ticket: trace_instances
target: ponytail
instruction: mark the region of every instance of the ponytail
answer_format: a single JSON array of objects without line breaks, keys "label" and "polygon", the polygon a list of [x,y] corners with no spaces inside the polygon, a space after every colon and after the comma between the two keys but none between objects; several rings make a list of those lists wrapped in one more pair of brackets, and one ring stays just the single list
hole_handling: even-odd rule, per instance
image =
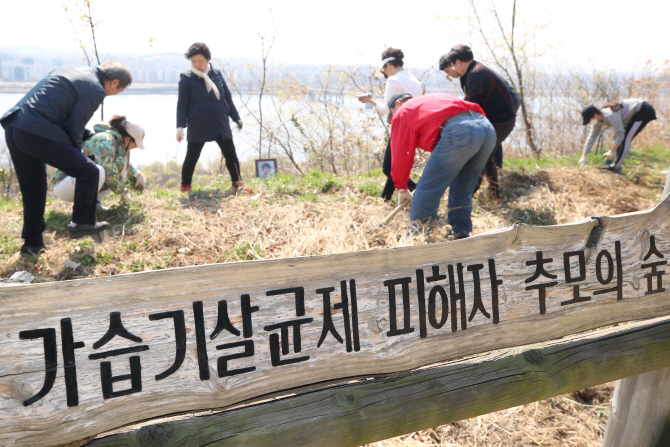
[{"label": "ponytail", "polygon": [[128,133],[126,129],[127,121],[125,116],[114,115],[109,122],[110,126],[119,132],[123,138],[128,137],[135,143],[135,139]]}]

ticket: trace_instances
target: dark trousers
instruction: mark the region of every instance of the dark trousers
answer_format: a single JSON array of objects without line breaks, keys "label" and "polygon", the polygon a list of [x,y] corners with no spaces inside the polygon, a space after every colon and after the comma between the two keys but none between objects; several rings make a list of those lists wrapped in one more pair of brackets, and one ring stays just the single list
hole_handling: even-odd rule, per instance
[{"label": "dark trousers", "polygon": [[[232,179],[233,183],[241,180],[240,167],[234,144],[232,139],[224,139],[219,135],[215,141],[219,146],[226,162],[226,166]],[[205,142],[188,142],[187,153],[182,168],[182,185],[191,185],[193,174]]]},{"label": "dark trousers", "polygon": [[71,144],[53,141],[20,129],[9,126],[5,129],[5,136],[23,198],[24,222],[22,236],[27,246],[43,246],[42,233],[45,229],[44,215],[47,191],[46,163],[76,179],[72,221],[77,224],[95,224],[99,173],[97,166],[77,148]]},{"label": "dark trousers", "polygon": [[650,104],[645,101],[638,112],[633,117],[630,123],[626,127],[624,141],[618,147],[616,159],[613,166],[619,169],[630,152],[633,138],[639,134],[646,126],[651,121],[656,120],[656,114],[654,109]]},{"label": "dark trousers", "polygon": [[[383,159],[382,168],[383,173],[387,176],[387,180],[381,195],[382,199],[390,201],[395,190],[395,184],[392,178],[391,173],[391,168],[392,166],[390,138],[389,138]],[[408,191],[414,191],[416,187],[416,183],[410,179],[408,182]]]},{"label": "dark trousers", "polygon": [[489,186],[488,191],[489,196],[496,198],[500,198],[500,189],[498,175],[498,168],[503,166],[503,153],[502,142],[508,137],[515,125],[515,118],[511,120],[503,123],[492,124],[496,132],[496,145],[489,159],[486,164],[473,193],[477,192],[484,178],[488,179]]}]

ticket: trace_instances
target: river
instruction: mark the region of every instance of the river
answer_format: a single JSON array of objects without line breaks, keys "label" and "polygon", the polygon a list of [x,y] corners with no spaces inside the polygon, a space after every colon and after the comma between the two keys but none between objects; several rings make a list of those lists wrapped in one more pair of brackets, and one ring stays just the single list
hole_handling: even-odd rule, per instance
[{"label": "river", "polygon": [[[131,152],[131,161],[135,166],[150,164],[156,161],[165,162],[176,155],[179,162],[183,162],[186,152],[186,141],[178,145],[175,135],[176,129],[176,114],[177,94],[121,94],[105,98],[104,114],[107,121],[115,114],[126,116],[129,121],[135,122],[145,128],[145,150],[136,149]],[[237,126],[233,124],[233,136],[239,158],[243,160],[255,157],[251,137],[247,134],[248,130],[237,131]],[[0,93],[0,115],[17,103],[25,95],[22,93]],[[207,143],[203,149],[201,160],[211,160],[220,158],[220,151],[216,143]],[[98,110],[88,124],[87,128],[92,129],[94,124],[100,122],[100,111]],[[0,140],[4,142],[4,133],[0,133]],[[247,114],[240,110],[240,115],[244,118]],[[247,123],[252,118],[246,117]],[[236,106],[240,103],[234,99]]]}]

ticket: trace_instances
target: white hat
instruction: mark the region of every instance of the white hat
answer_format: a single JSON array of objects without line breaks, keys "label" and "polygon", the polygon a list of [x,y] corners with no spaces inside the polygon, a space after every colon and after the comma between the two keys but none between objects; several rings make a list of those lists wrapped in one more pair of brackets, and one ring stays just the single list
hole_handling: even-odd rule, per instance
[{"label": "white hat", "polygon": [[382,70],[385,65],[389,62],[396,59],[394,58],[396,57],[388,57],[384,59],[383,58],[381,65],[374,74],[375,77],[384,77]]},{"label": "white hat", "polygon": [[137,147],[141,149],[144,149],[143,139],[145,135],[145,132],[143,128],[137,124],[126,121],[126,130],[129,135],[134,139]]}]

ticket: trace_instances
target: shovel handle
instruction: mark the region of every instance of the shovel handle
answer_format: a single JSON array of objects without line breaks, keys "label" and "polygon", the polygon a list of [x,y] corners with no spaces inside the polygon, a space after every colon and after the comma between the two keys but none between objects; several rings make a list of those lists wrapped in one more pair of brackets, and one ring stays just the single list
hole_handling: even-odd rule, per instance
[{"label": "shovel handle", "polygon": [[387,224],[389,222],[403,209],[407,206],[409,202],[404,202],[396,207],[384,220],[379,226],[380,228]]}]

